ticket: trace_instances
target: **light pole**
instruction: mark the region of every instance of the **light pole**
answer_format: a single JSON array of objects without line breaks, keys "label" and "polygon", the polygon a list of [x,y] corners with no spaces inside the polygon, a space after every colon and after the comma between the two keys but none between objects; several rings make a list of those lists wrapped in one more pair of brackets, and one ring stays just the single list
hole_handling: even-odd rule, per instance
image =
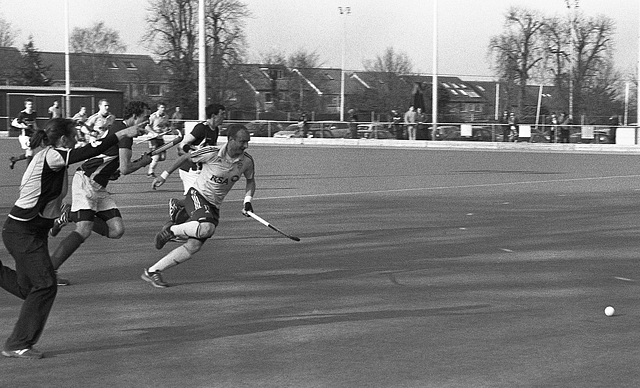
[{"label": "light pole", "polygon": [[343,19],[342,47],[342,53],[341,76],[340,115],[340,121],[344,121],[344,117],[345,87],[345,69],[346,43],[346,16],[351,13],[351,9],[347,6],[348,7],[338,7],[340,14],[344,16]]},{"label": "light pole", "polygon": [[573,111],[574,87],[573,72],[575,49],[574,35],[575,23],[575,15],[574,10],[579,7],[579,0],[565,0],[566,5],[569,11],[570,40],[569,57],[569,116],[573,121]]}]

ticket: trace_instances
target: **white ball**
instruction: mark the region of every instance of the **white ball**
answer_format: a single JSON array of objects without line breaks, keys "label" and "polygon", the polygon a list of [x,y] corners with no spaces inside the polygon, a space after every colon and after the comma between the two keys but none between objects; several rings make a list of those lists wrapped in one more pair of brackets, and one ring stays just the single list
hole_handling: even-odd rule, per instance
[{"label": "white ball", "polygon": [[607,306],[604,310],[604,312],[606,316],[613,316],[615,312],[615,309],[611,306]]}]

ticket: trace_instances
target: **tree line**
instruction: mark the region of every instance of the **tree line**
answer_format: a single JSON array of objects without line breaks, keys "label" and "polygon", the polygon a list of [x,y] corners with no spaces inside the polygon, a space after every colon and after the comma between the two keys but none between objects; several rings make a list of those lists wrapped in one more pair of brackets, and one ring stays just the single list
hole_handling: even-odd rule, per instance
[{"label": "tree line", "polygon": [[[624,80],[613,64],[615,23],[606,16],[587,16],[580,12],[572,13],[570,17],[547,16],[538,11],[522,7],[511,7],[505,12],[503,33],[491,38],[488,44],[488,57],[495,75],[505,86],[506,106],[524,116],[533,114],[526,111],[525,90],[529,84],[552,84],[554,89],[549,106],[558,111],[569,111],[569,100],[573,101],[573,114],[595,117],[621,113],[622,105],[619,91]],[[146,20],[147,31],[140,41],[170,73],[170,85],[166,100],[183,107],[188,115],[193,115],[198,105],[198,0],[148,0]],[[231,100],[238,81],[233,72],[233,65],[246,62],[246,45],[245,23],[252,15],[247,5],[240,0],[205,0],[207,77],[208,99],[223,102]],[[74,28],[70,38],[71,49],[77,53],[123,53],[128,48],[122,42],[118,33],[100,21],[87,28]],[[261,63],[269,65],[282,65],[291,68],[318,68],[324,64],[316,52],[301,48],[291,53],[274,50],[261,54]],[[394,74],[408,74],[414,71],[410,56],[389,47],[372,60],[365,60],[362,65],[365,70]],[[52,81],[47,78],[47,68],[40,60],[33,40],[31,36],[23,48],[23,63],[20,69],[20,75],[25,85],[46,85]],[[386,113],[395,108],[408,106],[410,96],[399,92],[397,77],[390,78],[383,91],[376,96],[375,108]],[[0,46],[12,46],[17,33],[8,22],[0,16]],[[305,110],[305,102],[302,96],[288,96],[288,109]],[[292,87],[292,94],[298,88]]]},{"label": "tree line", "polygon": [[503,84],[507,85],[507,108],[524,116],[533,114],[526,111],[524,98],[527,85],[531,83],[553,85],[554,92],[548,105],[557,112],[565,112],[574,116],[574,123],[581,117],[590,122],[599,118],[622,114],[623,108],[619,91],[623,89],[624,78],[620,72],[616,70],[613,62],[615,22],[605,15],[589,16],[581,12],[570,12],[568,17],[545,15],[538,11],[523,7],[511,7],[504,15],[504,31],[490,40],[488,50],[495,74]]}]

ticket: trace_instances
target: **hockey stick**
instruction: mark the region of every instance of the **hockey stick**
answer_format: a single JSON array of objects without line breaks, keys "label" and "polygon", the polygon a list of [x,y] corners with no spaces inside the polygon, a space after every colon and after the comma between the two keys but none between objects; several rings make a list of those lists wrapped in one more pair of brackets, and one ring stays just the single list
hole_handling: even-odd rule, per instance
[{"label": "hockey stick", "polygon": [[[139,136],[136,140],[135,144],[140,144],[150,140],[162,138],[164,135],[168,135],[173,131],[171,130],[167,130],[167,131],[160,133],[152,133],[154,134],[150,136],[142,135],[144,136]],[[147,133],[147,135],[150,135],[150,133]]]},{"label": "hockey stick", "polygon": [[169,149],[178,144],[182,141],[182,136],[176,136],[172,141],[161,146],[151,152],[151,156],[157,155]]},{"label": "hockey stick", "polygon": [[251,211],[247,211],[246,214],[248,215],[259,222],[275,231],[292,240],[296,241],[300,241],[300,238],[298,237],[287,234],[277,228]]}]

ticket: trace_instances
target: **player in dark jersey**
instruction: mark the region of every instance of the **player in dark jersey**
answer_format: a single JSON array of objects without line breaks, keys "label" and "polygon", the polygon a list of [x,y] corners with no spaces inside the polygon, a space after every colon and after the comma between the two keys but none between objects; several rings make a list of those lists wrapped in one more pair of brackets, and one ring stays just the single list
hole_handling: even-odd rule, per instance
[{"label": "player in dark jersey", "polygon": [[[133,139],[128,138],[121,141],[102,154],[86,161],[75,173],[72,185],[72,202],[71,206],[66,205],[62,215],[56,221],[51,231],[52,236],[57,235],[62,227],[70,221],[76,222],[76,229],[63,239],[51,256],[54,269],[58,269],[79,247],[90,235],[93,231],[108,238],[117,239],[121,238],[124,233],[124,224],[119,210],[113,198],[106,188],[109,181],[116,179],[119,174],[127,175],[151,163],[151,154],[146,154],[138,160],[131,162]],[[115,122],[108,131],[99,136],[104,136],[129,126],[146,124],[149,114],[149,108],[146,103],[139,101],[131,101],[125,108],[123,120]],[[68,281],[59,278],[59,285],[67,285]]]},{"label": "player in dark jersey", "polygon": [[2,353],[6,357],[30,359],[42,358],[43,354],[33,347],[40,338],[57,294],[56,275],[48,252],[48,232],[54,221],[60,214],[60,205],[67,192],[68,186],[67,166],[98,155],[123,139],[137,135],[138,131],[136,127],[130,127],[116,133],[112,133],[101,140],[99,144],[75,148],[77,134],[74,121],[57,117],[48,121],[43,130],[38,130],[30,139],[31,147],[36,148],[43,144],[43,149],[35,155],[22,178],[19,197],[10,211],[2,231],[2,235],[5,246],[15,261],[15,270],[0,264],[0,287],[24,300],[19,316],[12,333],[6,341]]},{"label": "player in dark jersey", "polygon": [[12,121],[11,125],[15,128],[19,129],[21,133],[17,136],[23,150],[25,150],[24,154],[16,157],[10,157],[10,168],[13,169],[16,162],[23,160],[27,160],[27,164],[29,164],[33,156],[33,149],[29,145],[29,139],[38,128],[36,121],[37,114],[34,108],[34,104],[32,98],[27,98],[24,102],[25,109],[20,112],[16,118]]},{"label": "player in dark jersey", "polygon": [[[190,133],[185,135],[183,140],[178,149],[180,156],[169,169],[164,171],[159,177],[155,178],[152,184],[152,188],[155,189],[163,184],[171,173],[178,169],[183,186],[185,196],[195,182],[201,170],[201,166],[191,161],[188,152],[193,149],[197,149],[206,146],[216,146],[219,135],[219,127],[224,120],[225,108],[222,104],[211,104],[205,107],[205,113],[207,117],[206,121],[196,124]],[[172,197],[169,201],[169,215],[171,220],[175,223],[183,222],[190,217],[184,211],[184,200],[179,200]]]}]

